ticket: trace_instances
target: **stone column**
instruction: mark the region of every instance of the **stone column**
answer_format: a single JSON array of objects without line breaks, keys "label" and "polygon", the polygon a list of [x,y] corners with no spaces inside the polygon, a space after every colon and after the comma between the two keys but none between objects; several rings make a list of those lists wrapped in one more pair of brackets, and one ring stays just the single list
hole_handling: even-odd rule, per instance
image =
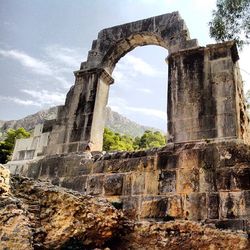
[{"label": "stone column", "polygon": [[238,58],[237,48],[234,42],[226,42],[226,43],[211,45],[188,50],[184,50],[171,54],[168,59],[169,63],[168,111],[168,121],[169,141],[176,142],[186,142],[207,139],[220,138],[243,139],[246,143],[246,136],[247,130],[244,126],[245,131],[241,132],[241,123],[248,120],[246,113],[242,104],[242,82],[238,75],[240,75],[237,62]]},{"label": "stone column", "polygon": [[52,155],[52,154],[76,152],[82,152],[90,148],[90,150],[102,150],[102,141],[106,110],[105,110],[108,98],[109,86],[113,82],[113,78],[103,69],[97,68],[89,70],[81,70],[74,72],[76,78],[75,85],[70,90],[67,95],[65,105],[58,117],[56,123],[53,127],[50,137],[49,144],[47,148],[47,154]]}]

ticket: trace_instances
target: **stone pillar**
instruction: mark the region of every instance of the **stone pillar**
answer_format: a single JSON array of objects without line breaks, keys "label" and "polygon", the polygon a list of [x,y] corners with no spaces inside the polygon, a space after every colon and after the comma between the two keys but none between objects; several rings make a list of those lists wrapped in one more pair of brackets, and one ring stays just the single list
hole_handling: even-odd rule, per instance
[{"label": "stone pillar", "polygon": [[59,114],[56,123],[53,127],[50,136],[49,144],[47,148],[47,154],[52,155],[52,154],[76,152],[84,152],[87,148],[91,150],[102,150],[102,143],[105,118],[105,110],[108,98],[109,86],[113,81],[113,79],[104,69],[96,68],[87,71],[81,70],[74,72],[76,78],[75,85],[70,90],[67,95],[65,105]]},{"label": "stone pillar", "polygon": [[[203,139],[224,138],[241,139],[247,142],[247,133],[248,119],[244,109],[242,93],[242,83],[238,67],[237,60],[239,59],[236,46],[234,42],[228,42],[224,43],[211,45],[188,50],[184,50],[171,54],[168,59],[169,64],[168,109],[168,124],[169,140],[176,143],[194,141]],[[242,129],[242,122],[246,123]]]}]

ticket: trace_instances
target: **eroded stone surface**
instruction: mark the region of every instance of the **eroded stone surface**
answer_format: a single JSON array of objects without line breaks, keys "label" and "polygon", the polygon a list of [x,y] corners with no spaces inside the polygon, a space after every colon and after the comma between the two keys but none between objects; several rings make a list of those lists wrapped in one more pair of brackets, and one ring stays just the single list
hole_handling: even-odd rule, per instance
[{"label": "eroded stone surface", "polygon": [[213,249],[225,249],[229,250],[240,249],[249,249],[250,245],[246,235],[220,231],[206,226],[202,226],[198,223],[183,221],[177,221],[175,222],[143,222],[135,224],[135,227],[133,232],[124,236],[120,241],[115,242],[115,249],[132,249],[136,250],[140,249],[147,250],[156,249],[154,250],[167,249],[173,250],[186,249],[202,250]]},{"label": "eroded stone surface", "polygon": [[23,177],[15,176],[11,178],[11,191],[6,196],[1,195],[0,200],[0,249],[32,249],[37,248],[54,249],[58,249],[67,244],[72,240],[78,242],[79,245],[91,247],[100,246],[108,239],[112,237],[119,229],[122,223],[122,214],[106,201],[102,199],[94,198],[90,196],[84,196],[79,193],[56,187],[48,183],[39,181],[35,181]]},{"label": "eroded stone surface", "polygon": [[9,192],[9,183],[10,175],[10,171],[2,165],[0,163],[0,195],[2,196]]}]

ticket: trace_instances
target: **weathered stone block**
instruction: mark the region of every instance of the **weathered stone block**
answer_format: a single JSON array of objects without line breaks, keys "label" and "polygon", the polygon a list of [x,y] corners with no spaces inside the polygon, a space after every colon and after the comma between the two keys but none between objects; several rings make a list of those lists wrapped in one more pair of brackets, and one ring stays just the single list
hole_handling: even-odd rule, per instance
[{"label": "weathered stone block", "polygon": [[78,150],[78,143],[71,143],[73,144],[69,144],[68,147],[67,152],[70,152],[68,153],[73,152],[77,152]]},{"label": "weathered stone block", "polygon": [[175,192],[176,190],[176,171],[163,171],[160,173],[159,184],[159,190],[160,194],[163,194],[171,192]]},{"label": "weathered stone block", "polygon": [[102,175],[92,175],[88,177],[87,184],[87,194],[94,195],[99,195],[103,193],[103,188],[104,176]]},{"label": "weathered stone block", "polygon": [[93,165],[93,161],[91,160],[83,159],[82,161],[81,159],[80,165],[76,166],[74,166],[72,173],[74,170],[74,175],[82,175],[91,174],[92,172]]},{"label": "weathered stone block", "polygon": [[216,171],[216,179],[217,189],[220,190],[249,190],[250,188],[250,168],[248,167],[235,167],[234,169],[230,168],[224,168]]},{"label": "weathered stone block", "polygon": [[189,150],[182,150],[179,154],[178,164],[178,168],[182,168],[189,169],[198,168],[199,164],[199,152],[197,150],[191,149]]},{"label": "weathered stone block", "polygon": [[135,197],[132,196],[128,197],[122,197],[123,208],[124,214],[130,218],[134,219],[138,219],[139,218],[140,208],[141,206],[140,197]]},{"label": "weathered stone block", "polygon": [[157,195],[159,191],[158,189],[159,183],[159,171],[152,171],[150,172],[145,172],[145,194],[152,194]]},{"label": "weathered stone block", "polygon": [[220,203],[219,194],[217,193],[208,193],[206,198],[207,200],[207,215],[208,219],[219,219],[219,207]]},{"label": "weathered stone block", "polygon": [[212,192],[216,191],[215,175],[215,171],[210,169],[207,170],[203,168],[200,168],[199,171],[199,192]]},{"label": "weathered stone block", "polygon": [[97,161],[93,163],[93,173],[103,173],[104,171],[104,166],[103,161]]},{"label": "weathered stone block", "polygon": [[170,195],[172,196],[168,196],[168,206],[167,211],[168,215],[173,217],[175,218],[179,218],[183,219],[183,204],[182,197],[179,195]]},{"label": "weathered stone block", "polygon": [[198,192],[199,190],[199,170],[198,168],[194,168],[190,169],[191,168],[181,168],[177,170],[176,187],[177,193],[188,194],[194,192]]},{"label": "weathered stone block", "polygon": [[145,173],[143,172],[135,172],[134,174],[133,172],[132,179],[132,194],[135,195],[144,194],[145,192]]},{"label": "weathered stone block", "polygon": [[36,179],[39,178],[41,169],[42,168],[42,164],[41,162],[37,162],[35,163],[30,165],[29,169],[28,167],[27,176],[30,176],[28,177]]},{"label": "weathered stone block", "polygon": [[87,181],[87,176],[77,176],[75,177],[67,177],[63,178],[63,179],[60,184],[63,187],[68,188],[73,190],[78,191],[85,194],[86,193]]},{"label": "weathered stone block", "polygon": [[250,169],[249,167],[246,167],[242,168],[235,168],[232,172],[232,177],[231,175],[232,181],[231,187],[232,189],[245,190],[250,190]]},{"label": "weathered stone block", "polygon": [[199,220],[205,220],[207,217],[206,198],[206,194],[204,193],[192,193],[184,196],[184,217],[190,220],[198,221]]},{"label": "weathered stone block", "polygon": [[224,168],[222,169],[218,169],[216,172],[216,189],[219,191],[226,190],[230,190],[231,188],[231,175],[232,169]]},{"label": "weathered stone block", "polygon": [[49,176],[53,178],[53,177],[60,176],[64,176],[64,167],[62,167],[64,164],[63,159],[57,158],[59,157],[55,157],[53,158],[47,158],[46,160],[46,164],[42,163],[41,166],[41,168],[40,177],[47,176],[45,177]]},{"label": "weathered stone block", "polygon": [[141,170],[145,168],[142,166],[140,158],[134,158],[132,159],[116,159],[106,160],[103,162],[103,166],[104,172],[110,173],[121,172],[127,172]]},{"label": "weathered stone block", "polygon": [[158,155],[158,159],[157,163],[158,165],[158,169],[163,169],[161,170],[176,168],[178,163],[178,157],[177,155],[173,155],[168,152],[160,152]]},{"label": "weathered stone block", "polygon": [[220,218],[225,219],[232,219],[241,218],[245,217],[247,213],[245,197],[243,192],[221,192],[219,193],[220,199]]},{"label": "weathered stone block", "polygon": [[126,196],[129,195],[129,197],[132,193],[132,179],[133,177],[131,173],[127,174],[124,174],[123,181],[123,188],[122,195]]},{"label": "weathered stone block", "polygon": [[168,200],[165,198],[155,198],[147,197],[149,198],[144,198],[141,205],[141,209],[140,218],[162,218],[162,219],[167,216]]},{"label": "weathered stone block", "polygon": [[109,175],[105,176],[104,183],[104,189],[105,195],[120,195],[122,194],[123,184],[123,175],[119,174],[111,174],[113,175]]}]

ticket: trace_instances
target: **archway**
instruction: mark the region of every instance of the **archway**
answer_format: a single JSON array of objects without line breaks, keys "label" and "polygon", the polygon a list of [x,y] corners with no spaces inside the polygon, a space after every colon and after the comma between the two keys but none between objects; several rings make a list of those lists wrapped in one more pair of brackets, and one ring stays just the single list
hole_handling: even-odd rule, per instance
[{"label": "archway", "polygon": [[[60,109],[56,124],[53,128],[47,150],[48,154],[84,151],[87,147],[98,151],[102,150],[102,139],[104,126],[105,110],[108,98],[109,86],[114,81],[111,75],[115,66],[119,59],[138,46],[151,45],[157,45],[166,48],[171,53],[184,49],[197,47],[197,41],[190,39],[188,30],[183,20],[180,16],[178,12],[171,13],[117,26],[101,30],[98,35],[97,39],[93,41],[91,50],[89,52],[87,60],[81,64],[80,70],[74,72],[76,77],[75,85],[70,90],[67,95],[65,106]],[[54,147],[55,143],[59,146]]]},{"label": "archway", "polygon": [[[144,129],[142,126],[148,127],[147,129],[155,131],[155,129],[165,134],[167,133],[167,118],[166,114],[167,106],[167,73],[167,64],[165,60],[168,54],[167,50],[159,46],[151,45],[141,47],[137,47],[128,53],[118,61],[111,76],[114,78],[114,83],[110,87],[108,102],[108,106],[113,111],[117,112],[123,116],[136,123],[142,125],[141,127],[128,123],[128,126],[116,126],[109,122],[105,125],[112,130],[120,133],[129,135],[133,137],[142,135]],[[111,112],[108,112],[108,116],[110,116]]]}]

